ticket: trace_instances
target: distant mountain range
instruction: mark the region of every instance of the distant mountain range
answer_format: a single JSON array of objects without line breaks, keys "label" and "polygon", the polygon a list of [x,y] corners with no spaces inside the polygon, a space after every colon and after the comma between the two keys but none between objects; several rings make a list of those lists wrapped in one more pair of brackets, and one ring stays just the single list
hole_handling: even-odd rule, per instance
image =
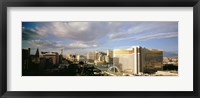
[{"label": "distant mountain range", "polygon": [[164,57],[177,57],[178,55],[178,53],[172,52],[168,52],[164,51],[163,54]]}]

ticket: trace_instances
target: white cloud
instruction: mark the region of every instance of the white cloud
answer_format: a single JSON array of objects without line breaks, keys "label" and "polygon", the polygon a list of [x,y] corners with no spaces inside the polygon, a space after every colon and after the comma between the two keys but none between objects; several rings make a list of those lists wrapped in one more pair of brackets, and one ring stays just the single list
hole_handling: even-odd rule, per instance
[{"label": "white cloud", "polygon": [[160,39],[169,38],[178,37],[178,33],[176,32],[170,32],[166,33],[155,33],[147,35],[142,36],[138,36],[134,38],[137,40],[144,40],[142,41],[147,40],[156,39]]},{"label": "white cloud", "polygon": [[64,48],[65,46],[59,42],[57,41],[41,40],[31,40],[31,45],[32,47],[43,48]]},{"label": "white cloud", "polygon": [[68,44],[64,44],[60,42],[62,41],[57,41],[43,40],[31,40],[31,42],[30,43],[33,48],[41,48],[45,49],[50,48],[55,49],[53,48],[60,49],[79,49],[90,48],[94,48],[98,46],[95,44],[87,44],[80,42],[75,42]]},{"label": "white cloud", "polygon": [[[143,41],[155,39],[159,39],[177,37],[178,35],[178,22],[49,22],[49,23],[31,28],[22,27],[22,33],[23,39],[30,40],[28,41],[32,40],[30,46],[41,48],[56,48],[61,49],[59,48],[71,49],[96,48],[101,47],[102,44],[114,41],[133,39],[134,40],[141,40]],[[66,43],[68,44],[63,44]]]},{"label": "white cloud", "polygon": [[[33,30],[32,32],[37,34],[38,36],[39,37],[32,36],[29,40],[32,38],[43,38],[47,36],[52,36],[56,39],[63,40],[72,40],[70,41],[75,43],[70,43],[73,45],[78,45],[75,42],[81,42],[82,46],[85,47],[90,46],[95,47],[99,46],[99,45],[101,41],[99,41],[102,37],[106,36],[110,31],[110,26],[109,28],[108,22],[51,22],[46,25],[40,26],[40,27],[38,26],[34,28],[32,28]],[[79,46],[81,46],[80,44]]]},{"label": "white cloud", "polygon": [[70,47],[77,48],[86,48],[91,47],[89,45],[77,42],[69,44]]},{"label": "white cloud", "polygon": [[35,38],[43,38],[48,36],[47,32],[48,30],[48,28],[44,27],[42,27],[38,28],[40,27],[30,28],[22,27],[22,39],[25,40],[29,40]]},{"label": "white cloud", "polygon": [[86,42],[97,40],[99,39],[108,33],[108,29],[107,25],[106,27],[107,23],[99,22],[53,22],[49,24],[48,27],[49,30],[47,32],[52,35],[59,38],[71,40]]},{"label": "white cloud", "polygon": [[176,32],[170,32],[166,33],[151,33],[143,35],[142,33],[142,35],[132,36],[121,38],[113,39],[113,41],[126,40],[132,39],[133,40],[139,40],[144,41],[154,39],[160,39],[171,38],[178,37],[178,33]]},{"label": "white cloud", "polygon": [[37,34],[42,37],[46,37],[48,35],[52,35],[52,36],[64,39],[79,41],[85,42],[96,41],[100,39],[108,34],[116,34],[116,32],[118,32],[123,29],[122,27],[128,22],[51,22],[46,25],[41,26],[33,28],[32,28],[34,33],[38,33]]},{"label": "white cloud", "polygon": [[[109,39],[112,40],[124,40],[128,39],[143,40],[159,39],[166,38],[177,37],[178,35],[178,22],[140,22],[142,23],[137,23],[129,24],[129,28],[126,28],[128,29],[122,32],[118,32],[109,34]],[[164,35],[165,37],[162,36]]]}]

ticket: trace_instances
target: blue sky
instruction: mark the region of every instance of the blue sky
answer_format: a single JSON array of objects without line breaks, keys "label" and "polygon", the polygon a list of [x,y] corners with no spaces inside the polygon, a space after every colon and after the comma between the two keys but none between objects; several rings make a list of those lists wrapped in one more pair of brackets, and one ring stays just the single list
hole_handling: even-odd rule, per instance
[{"label": "blue sky", "polygon": [[108,22],[104,21],[78,22],[67,22],[61,21],[63,22],[22,22],[22,48],[31,48],[31,52],[33,55],[38,47],[40,51],[51,51],[60,52],[61,49],[64,49],[64,54],[73,53],[77,53],[84,54],[90,51],[94,51],[96,50],[100,51],[104,51],[108,49],[120,49],[129,48],[132,46],[140,46],[148,48],[156,49],[160,49],[167,52],[178,53],[178,22],[176,21],[126,21],[122,21]]}]

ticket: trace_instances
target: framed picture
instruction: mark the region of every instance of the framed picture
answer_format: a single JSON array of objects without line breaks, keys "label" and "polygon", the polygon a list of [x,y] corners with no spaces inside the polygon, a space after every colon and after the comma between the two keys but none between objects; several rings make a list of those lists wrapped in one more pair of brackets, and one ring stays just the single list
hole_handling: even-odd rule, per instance
[{"label": "framed picture", "polygon": [[0,32],[1,41],[0,52],[1,56],[0,63],[1,77],[0,89],[0,94],[2,98],[12,98],[53,97],[57,98],[72,97],[80,98],[85,97],[116,97],[135,98],[139,97],[146,98],[158,98],[162,97],[167,98],[199,98],[199,40],[199,17],[200,5],[199,0],[170,0],[166,1],[150,0],[105,0],[101,1],[83,0],[49,0],[45,1],[41,0],[30,1],[22,0],[5,0],[0,3],[1,13]]}]

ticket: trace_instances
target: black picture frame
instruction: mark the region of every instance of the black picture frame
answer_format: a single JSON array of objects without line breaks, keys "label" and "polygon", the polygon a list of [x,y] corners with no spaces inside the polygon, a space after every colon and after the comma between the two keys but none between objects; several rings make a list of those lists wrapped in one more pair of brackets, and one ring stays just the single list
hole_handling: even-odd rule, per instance
[{"label": "black picture frame", "polygon": [[[112,97],[119,98],[152,98],[199,98],[199,92],[200,94],[199,87],[199,76],[200,72],[199,61],[200,63],[199,57],[200,53],[199,52],[200,42],[199,37],[200,39],[200,0],[1,0],[0,3],[0,96],[3,98],[36,98],[34,97],[41,98],[64,98],[68,97],[77,98],[94,98],[92,97],[101,98],[103,97],[108,98]],[[193,7],[193,42],[193,55],[194,60],[193,67],[194,65],[193,72],[194,70],[193,77],[193,91],[108,91],[110,92],[104,91],[68,91],[64,92],[48,91],[35,91],[37,92],[29,91],[7,91],[7,35],[7,7]]]}]

